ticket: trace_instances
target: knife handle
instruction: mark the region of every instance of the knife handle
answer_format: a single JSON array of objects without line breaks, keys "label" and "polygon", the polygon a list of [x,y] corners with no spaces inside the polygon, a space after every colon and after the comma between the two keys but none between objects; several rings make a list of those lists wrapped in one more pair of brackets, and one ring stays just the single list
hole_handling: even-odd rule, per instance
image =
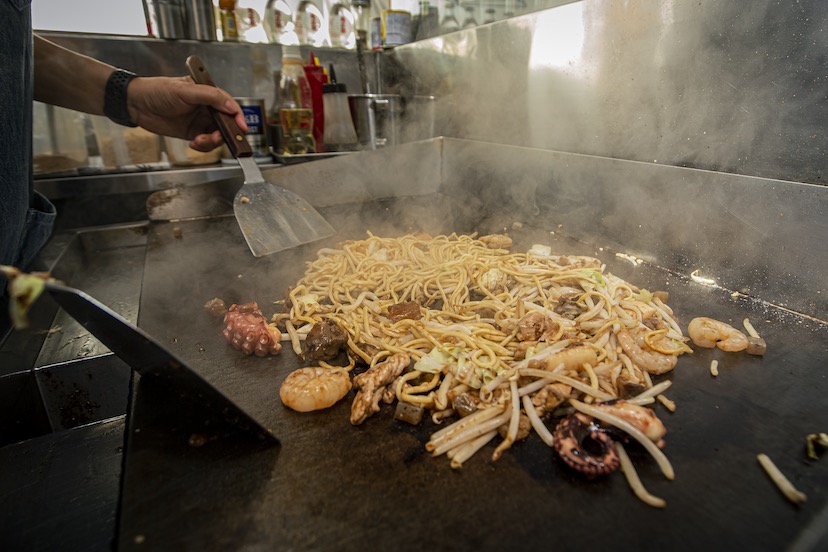
[{"label": "knife handle", "polygon": [[[252,156],[252,149],[243,132],[236,123],[234,118],[227,114],[217,110],[211,106],[207,106],[221,134],[231,153],[236,158]],[[186,59],[186,65],[194,82],[200,84],[212,86],[216,86],[205,66],[198,56],[192,55]]]}]

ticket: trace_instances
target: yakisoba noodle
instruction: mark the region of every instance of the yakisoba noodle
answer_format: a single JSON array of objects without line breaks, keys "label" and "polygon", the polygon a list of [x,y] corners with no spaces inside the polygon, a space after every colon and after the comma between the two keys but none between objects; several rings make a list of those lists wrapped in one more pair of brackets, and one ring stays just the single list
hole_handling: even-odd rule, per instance
[{"label": "yakisoba noodle", "polygon": [[[274,322],[285,325],[283,340],[290,340],[294,350],[301,353],[303,340],[313,325],[330,318],[346,333],[351,369],[355,361],[369,363],[369,373],[391,360],[410,359],[410,366],[382,388],[384,397],[426,408],[435,424],[464,412],[468,415],[435,433],[425,447],[435,455],[446,454],[456,468],[496,437],[498,428],[505,434],[493,453],[495,459],[532,428],[550,446],[567,435],[559,429],[554,433],[545,424],[558,412],[571,413],[573,404],[584,420],[600,419],[610,424],[658,398],[670,383],[664,382],[654,389],[650,376],[673,368],[676,357],[690,349],[666,302],[607,272],[599,260],[589,257],[552,255],[548,247],[534,246],[526,253],[510,253],[511,239],[497,235],[478,238],[469,235],[380,237],[369,234],[366,240],[344,242],[338,249],[322,249],[289,294],[289,313],[274,316]],[[416,301],[419,314],[392,321],[388,307]],[[672,470],[659,448],[650,443],[660,466],[671,479]],[[604,408],[605,401],[624,397],[629,400]],[[632,465],[624,455],[624,471],[629,474]]]}]

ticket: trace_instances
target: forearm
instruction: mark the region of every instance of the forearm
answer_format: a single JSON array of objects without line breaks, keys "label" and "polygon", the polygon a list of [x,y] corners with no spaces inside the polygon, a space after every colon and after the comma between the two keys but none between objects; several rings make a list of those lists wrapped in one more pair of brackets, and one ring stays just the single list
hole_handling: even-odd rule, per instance
[{"label": "forearm", "polygon": [[89,57],[76,53],[35,35],[34,40],[34,98],[39,101],[97,115],[103,115],[105,85],[114,67]]}]

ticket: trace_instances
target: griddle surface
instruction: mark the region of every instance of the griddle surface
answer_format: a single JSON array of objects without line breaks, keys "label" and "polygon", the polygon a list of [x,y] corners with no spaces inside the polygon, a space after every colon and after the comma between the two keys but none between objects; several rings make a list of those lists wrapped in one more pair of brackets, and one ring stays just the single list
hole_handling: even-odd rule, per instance
[{"label": "griddle surface", "polygon": [[[278,299],[327,241],[257,260],[248,253],[233,217],[202,221],[153,225],[150,236],[139,323],[276,434],[282,445],[270,448],[240,435],[221,435],[198,448],[187,445],[192,433],[205,432],[200,413],[182,409],[164,391],[141,383],[135,389],[124,475],[119,534],[120,549],[266,550],[483,550],[544,548],[569,549],[712,549],[777,550],[797,544],[806,551],[811,538],[825,547],[828,457],[814,463],[805,459],[805,435],[828,430],[825,371],[828,366],[828,328],[823,324],[723,290],[705,287],[646,263],[635,267],[608,251],[536,229],[511,231],[518,251],[543,240],[558,253],[595,255],[607,263],[608,271],[650,290],[665,289],[683,327],[695,316],[710,316],[739,326],[747,316],[769,344],[764,358],[702,349],[680,358],[668,396],[678,404],[675,414],[655,408],[668,429],[666,450],[676,470],[676,480],[666,481],[651,458],[636,447],[628,447],[646,488],[667,501],[666,510],[649,508],[633,496],[621,473],[589,481],[569,471],[535,435],[515,445],[498,462],[491,462],[492,443],[458,470],[451,470],[446,457],[432,458],[423,448],[434,428],[429,420],[416,428],[393,420],[393,406],[389,406],[357,428],[349,424],[350,399],[326,411],[300,414],[282,407],[277,392],[285,376],[301,365],[288,347],[278,358],[246,358],[223,341],[219,324],[201,306],[216,295],[229,303],[256,300],[269,315],[269,302]],[[396,221],[384,236],[416,229],[419,202],[402,200],[368,210],[324,213],[336,228],[345,229],[338,239],[364,237],[367,228],[379,234],[381,222]],[[755,461],[759,452],[767,453],[809,499],[799,508],[785,501]],[[446,205],[446,227],[425,228],[433,233],[499,230],[492,222],[470,224],[452,217]],[[718,378],[711,377],[708,366],[714,357],[720,361]],[[174,226],[182,229],[181,239],[174,236]]]}]

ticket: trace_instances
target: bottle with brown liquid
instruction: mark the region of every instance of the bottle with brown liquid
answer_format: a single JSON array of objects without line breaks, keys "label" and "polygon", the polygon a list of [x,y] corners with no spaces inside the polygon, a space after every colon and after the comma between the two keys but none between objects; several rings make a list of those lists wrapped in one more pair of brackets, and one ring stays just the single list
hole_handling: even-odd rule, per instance
[{"label": "bottle with brown liquid", "polygon": [[220,15],[223,41],[235,42],[239,41],[239,28],[236,10],[236,0],[219,0]]}]

